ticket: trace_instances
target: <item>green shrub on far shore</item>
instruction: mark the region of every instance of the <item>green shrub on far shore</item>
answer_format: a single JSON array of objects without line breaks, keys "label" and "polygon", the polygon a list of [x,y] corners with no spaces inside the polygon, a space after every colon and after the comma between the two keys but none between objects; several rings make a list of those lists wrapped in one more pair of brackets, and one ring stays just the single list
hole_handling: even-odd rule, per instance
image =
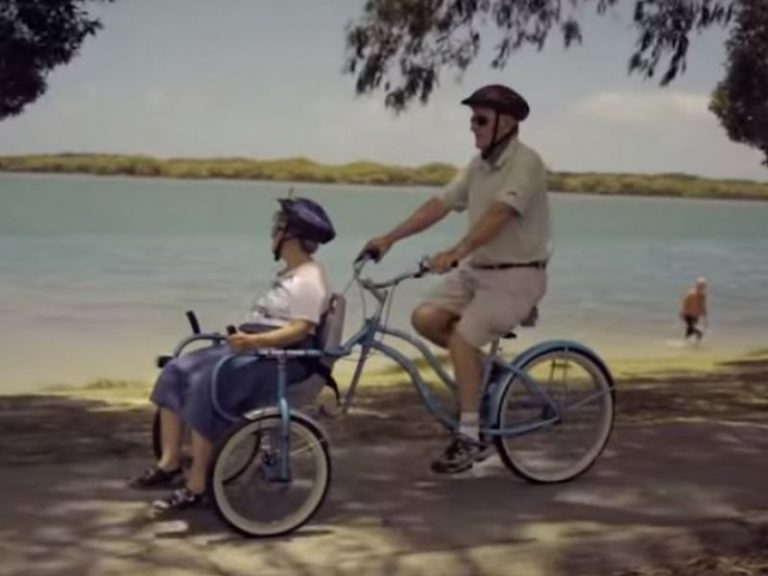
[{"label": "green shrub on far shore", "polygon": [[[257,160],[242,158],[219,158],[205,159],[183,158],[159,159],[146,156],[65,153],[52,155],[0,156],[0,172],[45,173],[77,173],[104,176],[129,176],[192,179],[225,179],[303,182],[393,186],[443,186],[456,174],[456,167],[442,163],[431,163],[416,167],[406,167],[367,162],[357,162],[341,165],[323,165],[305,158],[294,158],[275,160]],[[678,173],[656,174],[592,173],[551,172],[549,183],[550,189],[557,192],[614,195],[666,196],[700,198],[768,199],[768,183],[745,180],[716,180]]]}]

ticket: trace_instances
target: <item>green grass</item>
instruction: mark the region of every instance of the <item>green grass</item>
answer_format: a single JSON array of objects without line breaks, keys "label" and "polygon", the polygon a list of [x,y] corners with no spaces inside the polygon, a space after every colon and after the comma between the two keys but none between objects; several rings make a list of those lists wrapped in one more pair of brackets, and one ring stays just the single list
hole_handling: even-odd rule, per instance
[{"label": "green grass", "polygon": [[[757,349],[738,356],[723,356],[691,354],[674,357],[613,359],[607,362],[609,368],[617,380],[654,379],[684,375],[706,374],[711,375],[728,371],[729,364],[768,361],[768,349]],[[147,402],[153,384],[141,381],[98,379],[79,386],[54,386],[47,388],[44,392],[76,398],[84,398],[124,404],[139,404]],[[358,393],[386,389],[407,388],[411,386],[406,374],[395,364],[377,369],[368,370],[364,373],[359,386]],[[422,377],[431,382],[437,381],[437,377],[423,358],[419,358],[414,361]],[[351,377],[354,365],[349,363],[336,373],[343,390]],[[438,355],[439,360],[451,371],[446,354]]]},{"label": "green grass", "polygon": [[44,391],[57,395],[76,398],[84,398],[119,403],[142,403],[147,401],[152,387],[150,382],[130,380],[121,380],[100,379],[77,386],[50,386]]}]

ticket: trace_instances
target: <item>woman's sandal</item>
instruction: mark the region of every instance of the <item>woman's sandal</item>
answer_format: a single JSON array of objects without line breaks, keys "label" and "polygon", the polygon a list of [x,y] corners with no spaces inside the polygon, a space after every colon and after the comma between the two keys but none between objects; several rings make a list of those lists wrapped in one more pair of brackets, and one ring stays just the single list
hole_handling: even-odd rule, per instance
[{"label": "woman's sandal", "polygon": [[172,485],[177,481],[182,471],[181,467],[172,471],[166,471],[155,467],[146,470],[138,477],[130,481],[130,487],[139,489],[159,487],[164,487]]},{"label": "woman's sandal", "polygon": [[153,508],[159,512],[177,511],[197,506],[203,502],[204,494],[197,494],[185,486],[175,490],[165,498],[156,500],[152,504]]}]

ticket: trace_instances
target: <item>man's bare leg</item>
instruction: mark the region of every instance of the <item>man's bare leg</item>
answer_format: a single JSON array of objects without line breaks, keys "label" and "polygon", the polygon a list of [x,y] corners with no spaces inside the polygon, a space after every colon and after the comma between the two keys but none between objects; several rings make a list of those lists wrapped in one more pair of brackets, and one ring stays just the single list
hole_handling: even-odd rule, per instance
[{"label": "man's bare leg", "polygon": [[490,446],[480,440],[480,420],[479,415],[483,352],[466,340],[458,330],[453,330],[448,341],[448,349],[454,368],[458,389],[460,409],[458,434],[450,443],[439,458],[432,462],[432,470],[437,473],[458,473],[469,469],[477,462],[484,460],[490,453]]},{"label": "man's bare leg", "polygon": [[412,313],[412,324],[419,334],[431,342],[444,349],[448,348],[450,337],[456,324],[460,318],[460,315],[448,309],[430,304],[421,304]]},{"label": "man's bare leg", "polygon": [[467,341],[459,331],[454,330],[449,339],[449,352],[454,367],[455,375],[459,391],[459,399],[461,418],[459,431],[477,440],[478,435],[480,392],[482,376],[482,364],[483,356],[482,352]]}]

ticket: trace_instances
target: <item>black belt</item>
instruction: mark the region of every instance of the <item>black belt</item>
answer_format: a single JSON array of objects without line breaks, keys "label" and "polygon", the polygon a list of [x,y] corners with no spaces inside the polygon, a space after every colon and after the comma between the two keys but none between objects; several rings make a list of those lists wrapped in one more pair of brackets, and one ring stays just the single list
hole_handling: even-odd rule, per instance
[{"label": "black belt", "polygon": [[473,268],[485,270],[499,270],[515,268],[527,268],[546,269],[547,265],[547,261],[531,261],[533,262],[517,263],[508,263],[486,264],[471,264]]}]

